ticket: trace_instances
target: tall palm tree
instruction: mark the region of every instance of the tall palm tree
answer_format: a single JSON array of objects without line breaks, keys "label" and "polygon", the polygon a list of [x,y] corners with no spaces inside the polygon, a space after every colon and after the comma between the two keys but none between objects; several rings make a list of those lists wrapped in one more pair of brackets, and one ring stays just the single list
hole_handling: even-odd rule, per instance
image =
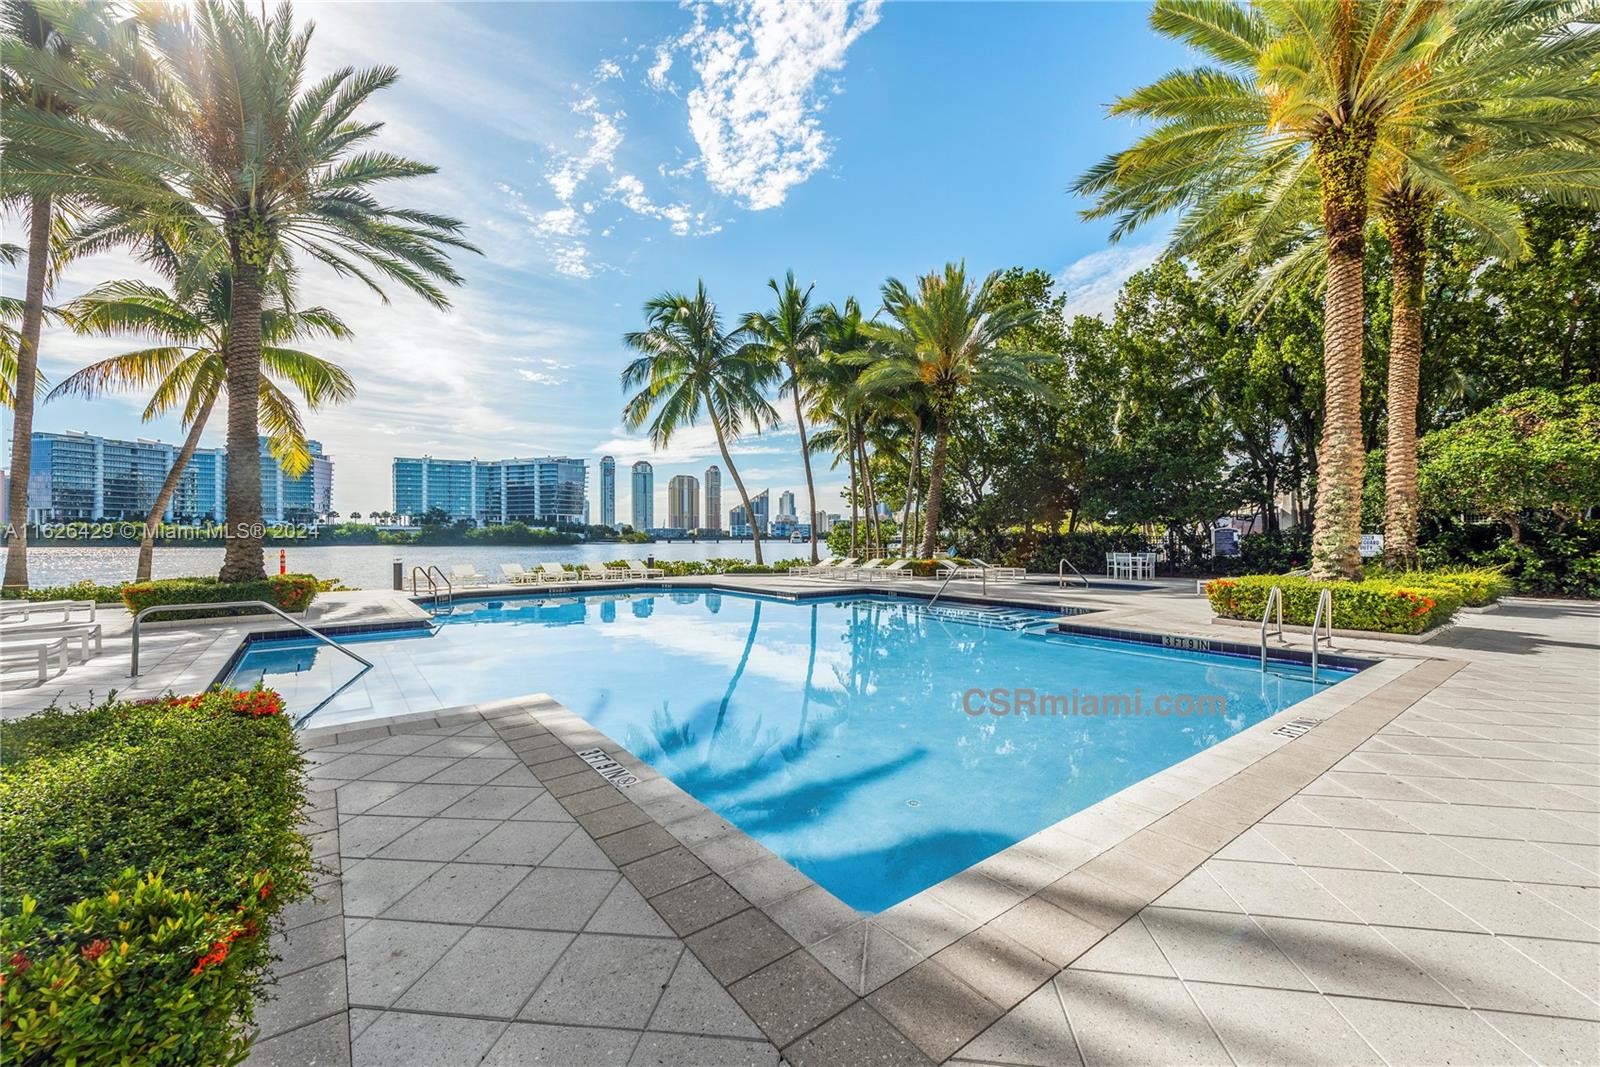
[{"label": "tall palm tree", "polygon": [[625,390],[639,390],[624,405],[623,418],[629,430],[649,424],[650,441],[657,447],[665,447],[678,431],[706,417],[713,428],[719,451],[752,524],[755,564],[763,564],[761,541],[749,495],[727,448],[747,427],[759,430],[777,424],[779,416],[764,394],[777,376],[777,368],[750,344],[742,328],[725,333],[717,309],[700,280],[693,294],[666,292],[645,303],[646,329],[625,334],[623,344],[640,355],[622,371],[621,384]]},{"label": "tall palm tree", "polygon": [[977,384],[1007,386],[1042,396],[1048,391],[1030,371],[1036,356],[999,348],[1006,334],[1035,320],[1039,312],[1024,302],[1002,302],[996,292],[1000,272],[993,272],[976,286],[967,276],[965,265],[951,263],[941,271],[918,277],[915,291],[893,278],[882,287],[883,310],[891,323],[868,323],[863,328],[888,357],[872,364],[862,375],[861,386],[868,393],[890,393],[921,385],[926,391],[934,445],[926,510],[926,526],[921,553],[931,557],[938,545],[949,434],[971,387]]},{"label": "tall palm tree", "polygon": [[872,357],[869,349],[873,342],[865,330],[866,321],[858,303],[852,296],[841,305],[827,304],[820,309],[824,327],[823,350],[811,370],[812,387],[808,395],[813,426],[821,425],[825,428],[813,434],[810,444],[813,452],[833,454],[835,469],[841,460],[847,464],[851,513],[851,556],[858,556],[861,524],[858,518],[860,494],[856,443],[861,396],[856,386],[864,368]]},{"label": "tall palm tree", "polygon": [[1450,38],[1450,8],[1433,0],[1259,0],[1246,6],[1198,0],[1157,0],[1150,17],[1153,27],[1206,55],[1213,65],[1174,72],[1114,103],[1110,113],[1151,119],[1156,125],[1132,147],[1105,159],[1076,181],[1074,190],[1099,197],[1087,217],[1118,216],[1113,238],[1173,209],[1186,209],[1174,237],[1180,251],[1214,228],[1215,213],[1232,211],[1239,197],[1264,190],[1259,215],[1269,221],[1295,208],[1301,176],[1315,174],[1320,225],[1326,242],[1323,338],[1325,394],[1311,572],[1318,579],[1357,579],[1361,573],[1359,546],[1363,451],[1360,413],[1364,304],[1362,269],[1371,194],[1372,162],[1379,143],[1427,121],[1426,102],[1452,100],[1452,90],[1432,74]]},{"label": "tall palm tree", "polygon": [[228,455],[226,505],[230,529],[220,578],[238,580],[262,577],[260,480],[257,445],[264,289],[280,260],[299,252],[361,281],[382,297],[384,282],[398,283],[440,309],[449,305],[442,287],[462,282],[446,256],[451,248],[477,251],[461,237],[461,222],[432,212],[383,205],[369,191],[378,184],[433,174],[435,167],[366,146],[383,125],[353,117],[375,93],[395,83],[397,72],[389,67],[338,70],[308,85],[305,68],[314,25],[296,31],[289,3],[258,14],[242,0],[198,0],[194,5],[150,5],[136,9],[140,36],[155,60],[131,88],[87,93],[81,110],[112,133],[106,155],[128,173],[104,184],[106,200],[126,209],[102,229],[100,238],[139,228],[139,215],[165,226],[180,218],[215,229],[231,278],[228,339],[225,351]]},{"label": "tall palm tree", "polygon": [[827,334],[821,309],[811,304],[812,285],[801,290],[791,269],[781,286],[776,279],[769,279],[768,285],[777,299],[777,305],[769,311],[752,313],[745,319],[745,328],[766,357],[783,365],[787,372],[780,389],[780,395],[787,393],[792,397],[809,499],[810,551],[812,564],[818,563],[817,536],[817,501],[804,415],[805,395],[811,386],[809,380]]},{"label": "tall palm tree", "polygon": [[[109,391],[149,390],[152,395],[141,416],[147,421],[177,409],[188,428],[186,438],[151,506],[143,530],[134,581],[150,580],[156,529],[187,469],[220,393],[226,390],[231,282],[227,269],[214,270],[207,285],[184,296],[138,281],[116,281],[95,288],[67,305],[63,312],[74,329],[84,334],[150,336],[158,346],[130,351],[95,362],[64,379],[46,399],[67,395],[93,397]],[[283,346],[285,342],[312,337],[345,338],[351,334],[339,317],[321,307],[295,308],[289,299],[293,284],[281,269],[269,282],[269,292],[261,313],[261,370],[257,377],[259,419],[286,473],[298,477],[312,464],[304,429],[295,404],[280,382],[298,392],[310,410],[354,396],[354,383],[342,368],[307,352]]]}]

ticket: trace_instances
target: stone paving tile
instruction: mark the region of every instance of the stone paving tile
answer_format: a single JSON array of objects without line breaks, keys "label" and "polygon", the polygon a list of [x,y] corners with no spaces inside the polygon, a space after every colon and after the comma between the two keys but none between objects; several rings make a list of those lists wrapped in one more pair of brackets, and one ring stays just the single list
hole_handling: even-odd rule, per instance
[{"label": "stone paving tile", "polygon": [[763,1040],[763,1033],[729,993],[692,953],[685,952],[680,956],[676,967],[648,1023],[649,1029],[690,1034],[738,1037]]},{"label": "stone paving tile", "polygon": [[[563,824],[522,821],[506,821],[490,824],[492,828],[472,841],[454,858],[461,862],[476,863],[503,863],[535,865],[545,862],[558,847],[572,835],[572,826]],[[452,826],[471,820],[437,820],[443,825]]]},{"label": "stone paving tile", "polygon": [[363,859],[348,867],[343,874],[343,895],[346,916],[374,916],[382,913],[444,865],[437,862],[397,860]]},{"label": "stone paving tile", "polygon": [[1063,1009],[1060,996],[1052,983],[1047,983],[956,1053],[953,1062],[1046,1065],[1053,1067],[1074,1067],[1083,1063]]},{"label": "stone paving tile", "polygon": [[644,1035],[629,1062],[630,1067],[683,1067],[686,1063],[699,1067],[776,1067],[779,1061],[777,1050],[763,1041],[753,1041],[652,1032]]},{"label": "stone paving tile", "polygon": [[255,1021],[260,1037],[266,1038],[345,1011],[347,1007],[345,965],[343,959],[333,959],[301,971],[278,978],[266,988],[266,996],[257,1003]]},{"label": "stone paving tile", "polygon": [[513,1019],[573,939],[573,935],[541,931],[494,929],[479,927],[467,932],[395,1002],[396,1009]]},{"label": "stone paving tile", "polygon": [[435,818],[420,821],[418,825],[396,837],[372,854],[381,859],[394,859],[444,861],[452,860],[499,824],[492,820]]},{"label": "stone paving tile", "polygon": [[867,1002],[936,1062],[943,1061],[1004,1014],[1006,1007],[991,1002],[934,960],[922,962],[868,995]]},{"label": "stone paving tile", "polygon": [[1176,974],[1186,981],[1203,981],[1310,991],[1314,987],[1248,915],[1149,907],[1142,910],[1139,920]]},{"label": "stone paving tile", "polygon": [[333,1015],[318,1022],[252,1044],[248,1061],[251,1067],[344,1067],[351,1063],[351,1046],[348,1026],[343,1015]]},{"label": "stone paving tile", "polygon": [[504,1027],[504,1023],[480,1019],[399,1012],[386,1012],[370,1024],[352,1044],[352,1067],[393,1067],[397,1064],[477,1064],[499,1037]]},{"label": "stone paving tile", "polygon": [[1190,982],[1186,988],[1238,1067],[1277,1067],[1285,1063],[1338,1067],[1383,1067],[1384,1061],[1327,999],[1310,992]]},{"label": "stone paving tile", "polygon": [[507,1028],[482,1061],[482,1067],[573,1067],[579,1063],[587,1067],[625,1067],[640,1037],[638,1031],[516,1022]]},{"label": "stone paving tile", "polygon": [[798,947],[797,943],[778,926],[757,909],[750,908],[685,938],[685,942],[720,981],[730,984],[760,969]]},{"label": "stone paving tile", "polygon": [[620,878],[613,872],[541,867],[529,872],[505,892],[482,919],[487,925],[573,931],[583,930]]},{"label": "stone paving tile", "polygon": [[583,933],[575,939],[520,1013],[522,1020],[592,1026],[610,1025],[636,1029],[643,1028],[654,1010],[684,948],[676,941]]},{"label": "stone paving tile", "polygon": [[629,882],[620,879],[584,927],[585,931],[593,933],[631,934],[641,936],[672,937],[675,933],[660,916]]},{"label": "stone paving tile", "polygon": [[796,951],[734,983],[729,990],[756,1024],[780,1047],[819,1025],[855,1002],[857,996],[807,952]]},{"label": "stone paving tile", "polygon": [[373,919],[346,937],[348,997],[353,1005],[383,1008],[389,1007],[445,954],[470,928],[466,926]]},{"label": "stone paving tile", "polygon": [[650,902],[679,936],[687,936],[746,909],[750,904],[717,875],[708,875],[657,895]]},{"label": "stone paving tile", "polygon": [[1492,1067],[1527,1061],[1520,1051],[1474,1013],[1463,1008],[1414,1004],[1358,998],[1336,998],[1333,1002],[1338,1011],[1377,1052],[1391,1064],[1444,1064]]},{"label": "stone paving tile", "polygon": [[[1186,1063],[1211,1064],[1228,1062],[1227,1053],[1180,981],[1143,976],[1119,975],[1070,969],[1058,976],[1054,984],[1061,997],[1066,1016],[1085,1061],[1090,1064],[1149,1063],[1174,1064]],[[1149,1025],[1151,1019],[1160,1019],[1159,1026]]]},{"label": "stone paving tile", "polygon": [[859,1002],[783,1049],[783,1059],[794,1067],[836,1067],[841,1064],[871,1064],[875,1067],[926,1067],[932,1062],[903,1034],[896,1029],[865,1001]]}]

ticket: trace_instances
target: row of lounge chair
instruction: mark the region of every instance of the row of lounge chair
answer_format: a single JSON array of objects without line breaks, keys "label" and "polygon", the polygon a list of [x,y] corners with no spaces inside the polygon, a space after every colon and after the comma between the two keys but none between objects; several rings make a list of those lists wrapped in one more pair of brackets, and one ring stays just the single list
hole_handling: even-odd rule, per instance
[{"label": "row of lounge chair", "polygon": [[[41,602],[9,601],[0,604],[0,666],[25,666],[36,671],[40,684],[48,680],[53,664],[57,673],[64,673],[73,661],[81,663],[102,651],[102,626],[96,620],[97,604],[91,600],[54,600]],[[75,619],[74,615],[80,612],[86,613],[87,619]]]},{"label": "row of lounge chair", "polygon": [[[531,570],[518,563],[500,564],[502,582],[514,584],[557,584],[578,581],[602,581],[663,578],[665,574],[663,570],[635,560],[626,560],[623,565],[604,565],[582,564],[576,573],[565,569],[561,564],[550,562],[543,563]],[[466,586],[487,584],[491,579],[469,564],[451,566],[448,578],[453,586]]]},{"label": "row of lounge chair", "polygon": [[[878,578],[918,577],[911,567],[912,561],[903,559],[890,563],[880,557],[860,565],[854,557],[836,558],[811,566],[793,568],[787,573],[798,576],[860,580]],[[991,580],[1024,580],[1026,571],[1020,567],[992,565],[975,559],[960,563],[948,558],[934,559],[936,571],[933,577],[980,578],[986,577]]]}]

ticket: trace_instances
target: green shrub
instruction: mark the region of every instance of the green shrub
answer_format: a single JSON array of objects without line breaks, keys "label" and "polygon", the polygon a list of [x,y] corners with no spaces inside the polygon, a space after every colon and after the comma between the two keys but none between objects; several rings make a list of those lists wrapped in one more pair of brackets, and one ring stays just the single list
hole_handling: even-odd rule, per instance
[{"label": "green shrub", "polygon": [[[154,605],[262,600],[288,612],[303,612],[314,599],[319,587],[319,580],[308,574],[272,575],[257,581],[223,583],[208,577],[164,579],[122,586],[121,597],[128,610],[135,612]],[[158,619],[197,619],[227,616],[239,613],[225,610],[163,613]]]},{"label": "green shrub", "polygon": [[1213,611],[1220,617],[1260,621],[1272,586],[1282,587],[1284,623],[1308,626],[1313,623],[1321,589],[1332,589],[1335,628],[1405,634],[1419,634],[1448,621],[1462,604],[1462,594],[1457,588],[1439,583],[1418,583],[1395,578],[1369,578],[1360,582],[1314,582],[1306,578],[1275,575],[1256,575],[1237,578],[1218,578],[1207,584],[1207,594]]},{"label": "green shrub", "polygon": [[276,693],[221,690],[200,696],[139,703],[115,700],[69,711],[54,709],[6,725],[0,766],[0,968],[5,978],[0,1060],[21,1064],[216,1064],[237,1062],[246,1048],[253,1004],[268,958],[265,933],[275,914],[310,888],[309,846],[298,830],[303,808],[303,764]]},{"label": "green shrub", "polygon": [[101,604],[122,604],[122,585],[106,586],[86,580],[70,585],[32,588],[6,587],[0,594],[5,599],[17,599],[35,602],[55,600],[92,600]]},{"label": "green shrub", "polygon": [[1482,607],[1493,603],[1511,590],[1511,582],[1502,568],[1489,567],[1471,568],[1442,568],[1410,572],[1388,572],[1378,564],[1366,569],[1366,577],[1425,586],[1443,586],[1457,590],[1464,606]]}]

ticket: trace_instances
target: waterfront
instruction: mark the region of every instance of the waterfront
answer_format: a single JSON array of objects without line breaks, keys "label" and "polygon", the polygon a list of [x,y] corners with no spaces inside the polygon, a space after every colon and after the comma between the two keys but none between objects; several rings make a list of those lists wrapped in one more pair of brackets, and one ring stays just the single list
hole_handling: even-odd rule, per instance
[{"label": "waterfront", "polygon": [[[348,588],[392,588],[392,561],[400,558],[407,574],[412,566],[434,564],[447,571],[455,564],[471,564],[488,577],[498,577],[501,563],[605,562],[623,558],[674,560],[703,560],[713,558],[754,559],[751,542],[730,540],[719,542],[660,542],[644,544],[601,543],[548,546],[485,546],[447,545],[423,546],[361,545],[285,548],[288,571],[338,579]],[[29,583],[35,587],[70,584],[86,580],[109,585],[132,579],[139,551],[136,546],[37,547],[29,552]],[[156,578],[214,575],[220,567],[224,549],[217,547],[157,547],[152,572]],[[769,540],[763,544],[765,562],[808,556],[808,545]],[[278,547],[266,550],[267,572],[278,573]]]}]

